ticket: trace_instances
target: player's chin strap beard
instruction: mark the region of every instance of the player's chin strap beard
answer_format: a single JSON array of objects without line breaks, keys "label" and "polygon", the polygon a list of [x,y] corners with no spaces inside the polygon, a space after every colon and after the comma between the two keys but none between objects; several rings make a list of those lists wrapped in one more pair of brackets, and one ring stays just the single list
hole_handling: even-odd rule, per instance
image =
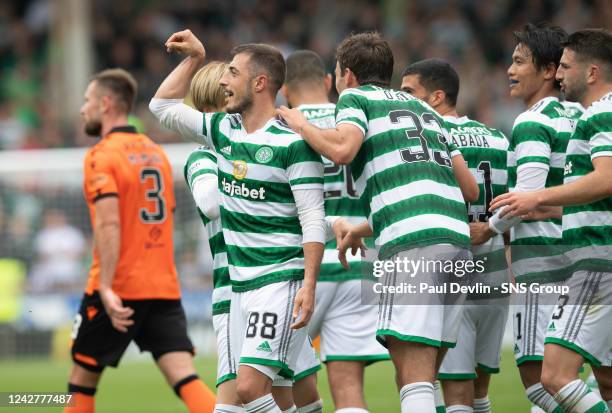
[{"label": "player's chin strap beard", "polygon": [[101,132],[102,128],[101,122],[97,121],[90,121],[85,124],[84,130],[87,135],[93,137],[100,137]]},{"label": "player's chin strap beard", "polygon": [[[234,107],[232,108],[227,108],[228,113],[245,114],[243,113],[251,109],[253,105],[253,96],[251,95],[246,95],[240,102],[236,103]],[[235,93],[233,96],[236,97]]]}]

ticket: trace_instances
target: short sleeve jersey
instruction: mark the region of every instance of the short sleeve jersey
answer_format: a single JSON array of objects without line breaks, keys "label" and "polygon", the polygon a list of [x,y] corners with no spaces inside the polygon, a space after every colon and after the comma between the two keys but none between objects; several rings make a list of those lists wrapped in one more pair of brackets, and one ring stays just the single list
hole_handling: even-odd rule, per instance
[{"label": "short sleeve jersey", "polygon": [[291,130],[287,125],[275,118],[270,119],[262,128],[248,134],[242,124],[241,116],[237,114],[215,113],[204,113],[203,126],[200,136],[204,144],[214,150],[217,156],[219,187],[221,195],[221,217],[223,225],[223,234],[227,248],[228,266],[233,292],[253,290],[272,283],[304,278],[304,261],[301,227],[297,212],[293,191],[302,189],[323,190],[323,165],[320,156],[313,151],[300,136]]},{"label": "short sleeve jersey", "polygon": [[[612,197],[608,197],[589,204],[564,207],[562,220],[563,234],[563,239],[570,246],[567,254],[570,258],[573,270],[582,270],[610,272],[612,268]],[[601,157],[612,157],[612,93],[608,93],[589,107],[581,116],[575,131],[568,144],[566,157],[564,183],[570,183],[581,178],[594,170],[593,161]]]},{"label": "short sleeve jersey", "polygon": [[469,230],[464,200],[453,173],[450,157],[451,147],[443,119],[427,104],[404,92],[367,85],[356,88],[347,89],[342,92],[336,107],[336,125],[350,123],[363,131],[364,141],[351,166],[357,193],[361,194],[369,208],[368,217],[374,236],[380,259],[385,259],[398,252],[418,247],[439,244],[450,244],[465,248],[469,248]]},{"label": "short sleeve jersey", "polygon": [[[162,149],[145,135],[136,133],[132,127],[115,128],[87,152],[84,163],[84,193],[93,227],[95,222],[95,203],[106,197],[118,197],[120,220],[120,254],[111,288],[123,299],[180,299],[180,292],[174,260],[173,233],[173,214],[175,207],[172,173],[168,159]],[[99,288],[100,261],[95,247],[86,292],[92,293]]]}]

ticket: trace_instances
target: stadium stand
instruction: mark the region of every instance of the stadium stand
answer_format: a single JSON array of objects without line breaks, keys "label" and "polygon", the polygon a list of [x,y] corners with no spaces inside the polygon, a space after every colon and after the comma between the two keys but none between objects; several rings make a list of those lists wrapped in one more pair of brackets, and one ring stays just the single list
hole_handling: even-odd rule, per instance
[{"label": "stadium stand", "polygon": [[[224,59],[233,45],[254,41],[271,43],[287,54],[296,49],[311,49],[323,56],[331,73],[334,47],[346,33],[377,29],[390,41],[395,54],[395,83],[399,83],[399,73],[410,62],[431,57],[446,58],[456,67],[462,80],[462,92],[458,107],[467,115],[508,132],[520,109],[507,93],[506,70],[514,43],[512,32],[527,21],[547,21],[562,26],[569,32],[585,26],[606,27],[612,19],[612,8],[607,0],[501,0],[482,2],[471,0],[433,1],[367,0],[326,2],[314,0],[290,1],[258,0],[199,1],[193,0],[177,2],[104,0],[90,2],[90,28],[94,71],[107,67],[120,66],[135,73],[140,86],[138,105],[134,113],[140,117],[147,132],[167,142],[180,142],[178,137],[158,127],[146,108],[146,103],[173,63],[159,46],[170,33],[188,27],[200,37],[207,40],[209,58]],[[86,146],[91,143],[82,133],[76,118],[59,122],[57,108],[50,105],[47,94],[53,81],[51,61],[58,46],[52,42],[50,33],[53,28],[53,2],[45,0],[1,1],[0,6],[0,145],[0,149],[23,149]]]}]

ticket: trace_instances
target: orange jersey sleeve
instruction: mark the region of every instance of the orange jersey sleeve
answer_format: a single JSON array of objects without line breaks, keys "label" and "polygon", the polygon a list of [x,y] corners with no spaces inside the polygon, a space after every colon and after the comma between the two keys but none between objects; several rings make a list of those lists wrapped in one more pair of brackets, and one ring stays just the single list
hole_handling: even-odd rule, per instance
[{"label": "orange jersey sleeve", "polygon": [[86,153],[84,165],[84,187],[85,197],[87,201],[93,203],[101,197],[114,195],[118,195],[118,190],[113,169],[113,158],[105,151],[94,148]]},{"label": "orange jersey sleeve", "polygon": [[[176,299],[181,297],[174,261],[173,232],[173,219],[175,204],[172,171],[168,160],[161,147],[142,134],[118,132],[108,135],[86,154],[84,169],[84,192],[89,208],[92,225],[95,221],[95,201],[107,196],[117,196],[119,200],[121,235],[120,255],[113,281],[113,290],[123,299]],[[93,260],[86,292],[91,293],[99,288],[99,259],[96,249],[104,246],[94,246]]]}]

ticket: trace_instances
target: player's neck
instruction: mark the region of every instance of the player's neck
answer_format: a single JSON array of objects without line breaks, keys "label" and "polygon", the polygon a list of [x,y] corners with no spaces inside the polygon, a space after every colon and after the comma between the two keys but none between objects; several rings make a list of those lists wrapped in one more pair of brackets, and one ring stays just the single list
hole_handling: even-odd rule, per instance
[{"label": "player's neck", "polygon": [[241,113],[243,126],[247,133],[252,133],[261,128],[272,118],[275,116],[276,109],[273,101],[266,100],[262,102],[254,102],[249,109],[248,109]]},{"label": "player's neck", "polygon": [[612,92],[612,83],[602,83],[594,87],[588,88],[585,96],[580,103],[585,109],[592,105],[592,103],[597,101],[607,94]]},{"label": "player's neck", "polygon": [[102,124],[101,137],[104,137],[114,128],[128,125],[128,116],[124,114],[119,115],[111,116],[105,119]]},{"label": "player's neck", "polygon": [[535,93],[528,98],[524,100],[525,105],[529,108],[531,107],[541,100],[545,98],[550,97],[559,98],[559,90],[555,89],[552,83],[547,83]]},{"label": "player's neck", "polygon": [[314,91],[311,93],[297,93],[291,96],[290,101],[292,107],[298,107],[302,105],[326,104],[330,103],[327,94],[324,92]]},{"label": "player's neck", "polygon": [[449,105],[441,105],[436,108],[436,111],[442,116],[444,116],[459,117],[458,112],[457,114],[456,108]]}]

